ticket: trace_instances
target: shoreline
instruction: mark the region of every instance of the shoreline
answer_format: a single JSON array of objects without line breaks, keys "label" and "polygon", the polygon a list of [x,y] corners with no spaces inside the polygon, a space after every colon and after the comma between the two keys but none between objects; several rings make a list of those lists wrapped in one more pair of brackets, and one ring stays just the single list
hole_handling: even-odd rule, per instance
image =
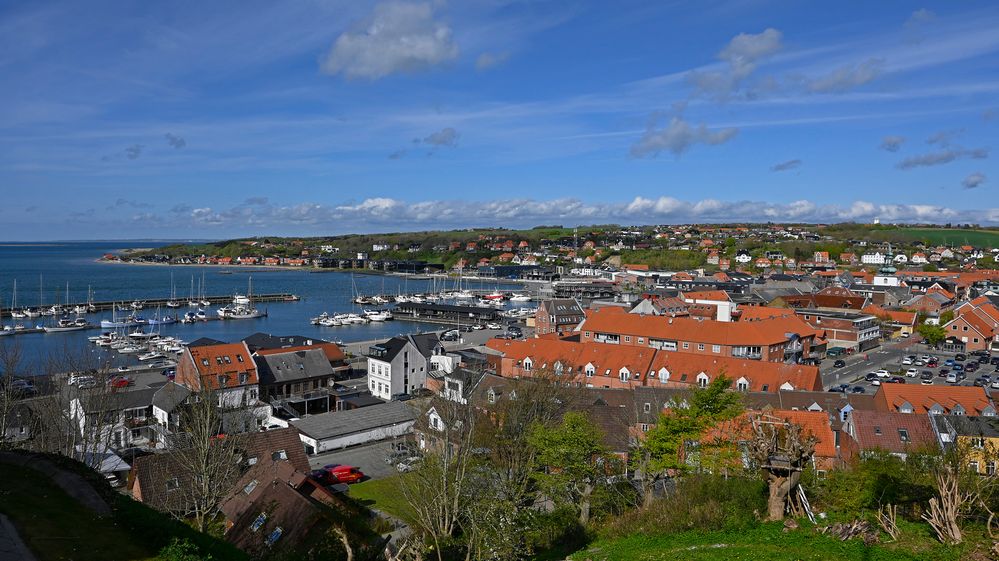
[{"label": "shoreline", "polygon": [[[266,265],[231,265],[186,263],[162,263],[109,260],[97,258],[93,261],[98,264],[158,267],[201,267],[230,270],[234,275],[237,271],[246,270],[267,272],[290,271],[300,271],[306,273],[350,273],[360,275],[410,277],[416,276],[443,279],[454,279],[458,276],[422,273],[406,273],[395,271],[386,271],[374,269],[358,269],[318,268],[314,266],[303,266],[299,267]],[[466,281],[488,281],[500,284],[527,284],[533,281],[522,279],[503,279],[491,277],[466,276],[461,277]]]}]

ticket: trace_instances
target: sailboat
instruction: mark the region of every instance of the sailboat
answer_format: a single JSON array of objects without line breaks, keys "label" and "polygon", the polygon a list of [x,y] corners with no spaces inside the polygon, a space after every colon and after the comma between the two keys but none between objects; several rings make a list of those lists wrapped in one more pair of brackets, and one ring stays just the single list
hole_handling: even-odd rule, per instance
[{"label": "sailboat", "polygon": [[16,278],[13,283],[12,304],[11,303],[10,314],[12,319],[23,319],[28,317],[24,311],[17,309],[17,283]]},{"label": "sailboat", "polygon": [[190,288],[189,299],[187,303],[188,307],[195,307],[195,308],[199,306],[199,302],[195,300],[194,283],[194,277],[192,274],[191,279],[191,284]]},{"label": "sailboat", "polygon": [[218,316],[222,319],[253,319],[267,316],[267,311],[262,312],[253,306],[252,301],[252,277],[250,277],[248,283],[248,288],[247,295],[243,296],[238,294],[234,295],[233,302],[217,310]]},{"label": "sailboat", "polygon": [[200,301],[200,305],[206,307],[211,305],[211,303],[206,296],[207,292],[207,287],[205,279],[205,274],[203,271],[201,281],[199,285],[200,296],[199,294]]},{"label": "sailboat", "polygon": [[171,295],[170,299],[165,303],[166,307],[171,308],[178,308],[182,305],[176,301],[176,286],[174,282],[174,277],[172,272],[171,274]]},{"label": "sailboat", "polygon": [[[12,327],[4,326],[2,320],[2,306],[0,306],[0,336],[10,335],[14,333],[14,328]],[[11,309],[13,310],[13,306]]]}]

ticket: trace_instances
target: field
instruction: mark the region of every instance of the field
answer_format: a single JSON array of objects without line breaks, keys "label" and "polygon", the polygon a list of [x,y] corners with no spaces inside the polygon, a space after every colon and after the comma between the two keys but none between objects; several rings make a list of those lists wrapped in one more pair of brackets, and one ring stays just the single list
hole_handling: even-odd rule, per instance
[{"label": "field", "polygon": [[586,550],[577,552],[569,557],[572,561],[660,561],[676,559],[691,561],[754,560],[761,561],[816,561],[825,560],[852,561],[896,561],[933,559],[943,561],[989,559],[985,544],[967,543],[958,547],[946,547],[933,540],[925,526],[905,524],[901,542],[878,544],[868,547],[859,539],[841,541],[814,532],[805,521],[802,529],[785,533],[781,524],[763,524],[751,530],[738,532],[692,532],[660,536],[633,535],[625,538],[592,543]]},{"label": "field", "polygon": [[942,245],[951,246],[970,245],[976,247],[992,248],[999,247],[999,231],[991,230],[973,230],[930,228],[900,228],[898,229],[872,232],[871,237],[875,239],[899,240],[912,242],[919,241],[927,242],[931,245]]}]

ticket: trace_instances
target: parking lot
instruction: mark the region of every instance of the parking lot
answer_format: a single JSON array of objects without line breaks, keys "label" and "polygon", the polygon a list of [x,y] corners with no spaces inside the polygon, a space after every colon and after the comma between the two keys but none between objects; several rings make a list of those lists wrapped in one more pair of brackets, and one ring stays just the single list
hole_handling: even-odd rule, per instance
[{"label": "parking lot", "polygon": [[396,441],[392,440],[381,441],[317,455],[309,458],[310,465],[314,470],[328,464],[339,464],[348,465],[359,468],[368,478],[375,479],[387,477],[398,473],[394,464],[385,463],[385,459],[391,452]]},{"label": "parking lot", "polygon": [[[878,385],[864,379],[867,374],[879,370],[887,370],[893,376],[902,376],[907,384],[921,384],[920,374],[925,371],[933,372],[932,385],[961,385],[970,386],[974,384],[974,380],[983,374],[995,379],[999,374],[996,366],[991,364],[980,364],[977,371],[967,373],[965,378],[956,384],[946,382],[946,378],[939,375],[941,368],[951,368],[944,364],[946,360],[953,359],[957,353],[932,349],[920,343],[904,341],[898,342],[890,342],[868,352],[841,357],[846,363],[846,367],[836,368],[833,365],[835,358],[824,360],[820,366],[824,385],[826,389],[842,384],[849,384],[851,388],[860,387],[864,389],[864,393],[875,393]],[[904,359],[912,355],[919,357],[926,354],[939,358],[939,363],[936,367],[914,364],[903,364]],[[966,365],[977,360],[977,356],[969,356],[962,364]],[[909,377],[904,373],[911,368],[917,371],[916,377]]]}]

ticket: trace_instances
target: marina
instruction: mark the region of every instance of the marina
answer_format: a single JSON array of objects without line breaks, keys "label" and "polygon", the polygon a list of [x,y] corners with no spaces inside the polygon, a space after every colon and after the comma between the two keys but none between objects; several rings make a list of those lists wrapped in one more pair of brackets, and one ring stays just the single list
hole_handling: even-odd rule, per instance
[{"label": "marina", "polygon": [[[3,304],[0,324],[17,336],[0,336],[0,345],[18,345],[26,373],[44,374],[55,359],[71,354],[76,361],[109,361],[114,368],[140,366],[137,354],[110,352],[110,348],[91,344],[87,337],[97,336],[102,322],[121,322],[134,313],[146,322],[102,329],[106,331],[132,331],[139,325],[144,331],[185,341],[207,338],[233,342],[257,332],[279,335],[297,335],[347,343],[383,339],[404,333],[441,329],[433,318],[409,318],[404,323],[367,315],[364,310],[376,313],[404,302],[442,291],[454,292],[455,279],[430,278],[417,279],[396,275],[377,275],[336,271],[316,276],[303,269],[268,271],[232,268],[231,274],[220,274],[220,268],[189,266],[129,266],[95,262],[101,255],[133,247],[150,247],[153,242],[88,242],[0,245],[0,300]],[[483,279],[462,280],[462,291],[470,296],[459,301],[470,306],[496,291],[512,295],[528,293],[523,284]],[[56,327],[63,315],[11,318],[10,309],[43,309],[59,306],[71,322],[76,319],[75,307],[87,307],[80,315],[88,324],[85,329],[45,333],[44,326]],[[221,320],[217,310],[247,292],[251,275],[253,306],[267,315],[245,320]],[[348,313],[366,319],[332,327],[311,323],[325,312],[329,317]],[[354,300],[378,295],[392,303],[360,304]],[[529,306],[531,302],[514,302],[510,298],[504,307]],[[16,307],[12,305],[16,281]],[[179,307],[167,306],[173,300]]]}]

